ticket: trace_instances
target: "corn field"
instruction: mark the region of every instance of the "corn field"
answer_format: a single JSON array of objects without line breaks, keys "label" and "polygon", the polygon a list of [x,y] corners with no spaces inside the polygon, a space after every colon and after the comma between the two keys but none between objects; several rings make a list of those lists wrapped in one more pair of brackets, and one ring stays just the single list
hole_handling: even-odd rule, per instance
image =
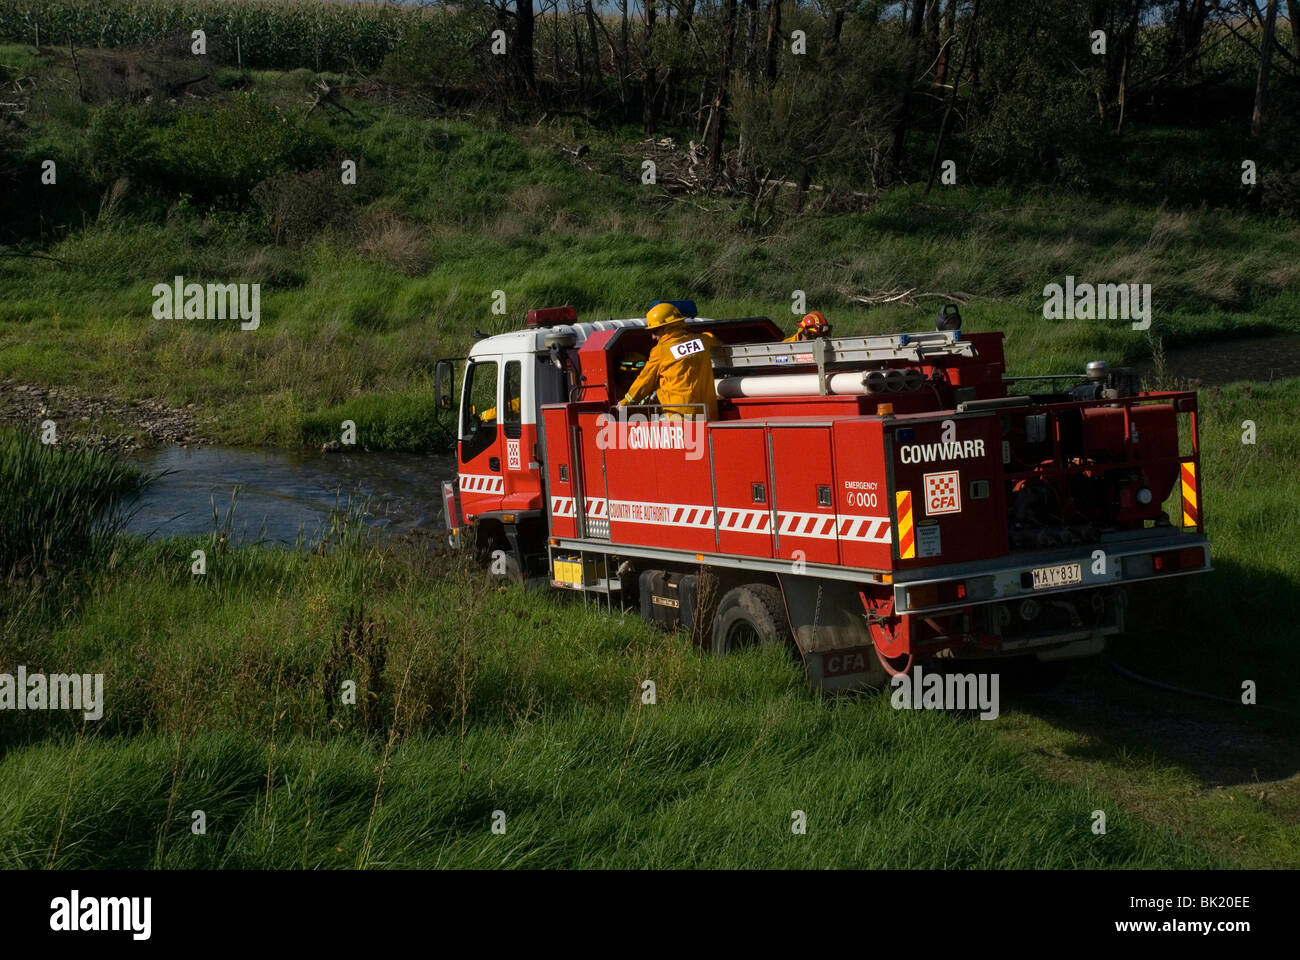
[{"label": "corn field", "polygon": [[182,43],[188,48],[192,30],[205,30],[209,54],[234,64],[237,55],[245,66],[272,68],[311,66],[317,70],[350,67],[375,68],[424,13],[395,3],[344,3],[201,0],[7,0],[0,7],[0,41],[30,43],[45,46],[116,47]]}]

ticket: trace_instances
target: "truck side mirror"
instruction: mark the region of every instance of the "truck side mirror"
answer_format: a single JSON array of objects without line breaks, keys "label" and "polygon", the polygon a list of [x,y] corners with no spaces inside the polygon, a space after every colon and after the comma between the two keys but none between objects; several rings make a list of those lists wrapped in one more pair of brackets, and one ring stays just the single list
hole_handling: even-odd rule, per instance
[{"label": "truck side mirror", "polygon": [[450,410],[454,408],[454,361],[447,359],[439,359],[435,367],[435,392],[437,408],[441,410]]}]

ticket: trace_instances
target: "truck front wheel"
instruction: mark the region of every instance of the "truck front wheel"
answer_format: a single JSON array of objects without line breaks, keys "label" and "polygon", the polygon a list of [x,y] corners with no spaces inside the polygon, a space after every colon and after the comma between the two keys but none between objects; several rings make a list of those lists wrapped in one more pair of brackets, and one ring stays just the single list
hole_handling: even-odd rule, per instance
[{"label": "truck front wheel", "polygon": [[749,584],[731,589],[720,600],[713,620],[712,645],[715,654],[723,654],[754,645],[769,646],[789,643],[790,636],[783,597],[779,589],[767,584]]}]

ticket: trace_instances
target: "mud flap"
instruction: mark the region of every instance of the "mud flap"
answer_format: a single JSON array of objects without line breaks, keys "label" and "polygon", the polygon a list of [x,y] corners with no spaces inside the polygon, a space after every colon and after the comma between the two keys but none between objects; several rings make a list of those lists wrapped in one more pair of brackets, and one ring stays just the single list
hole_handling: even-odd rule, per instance
[{"label": "mud flap", "polygon": [[809,687],[825,691],[870,690],[880,689],[888,684],[888,676],[876,654],[856,586],[852,583],[791,575],[779,575],[792,632],[805,662]]}]

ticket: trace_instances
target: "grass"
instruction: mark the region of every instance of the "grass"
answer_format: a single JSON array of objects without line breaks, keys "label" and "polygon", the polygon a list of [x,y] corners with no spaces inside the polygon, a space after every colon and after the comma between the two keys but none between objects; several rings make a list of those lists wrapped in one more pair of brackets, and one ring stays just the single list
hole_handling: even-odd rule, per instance
[{"label": "grass", "polygon": [[[495,588],[421,541],[370,542],[353,516],[339,515],[313,553],[231,546],[220,534],[145,544],[117,536],[58,604],[0,604],[0,668],[105,673],[105,718],[91,728],[70,713],[7,715],[0,729],[0,865],[15,867],[349,867],[510,866],[917,867],[1185,867],[1294,865],[1300,843],[1296,727],[1300,714],[1294,612],[1300,604],[1300,411],[1296,380],[1202,391],[1205,506],[1216,571],[1181,586],[1139,592],[1114,658],[1138,673],[1235,700],[1245,680],[1259,684],[1257,709],[1174,696],[1084,668],[1054,697],[1019,696],[990,724],[947,714],[892,712],[885,696],[819,700],[804,688],[798,665],[774,650],[718,660],[643,623],[560,598]],[[1152,283],[1155,333],[1165,347],[1299,328],[1300,230],[1293,221],[1104,199],[1064,190],[1012,192],[998,187],[890,191],[866,210],[748,227],[749,210],[719,197],[686,204],[638,184],[633,132],[596,130],[565,120],[516,129],[436,116],[417,106],[346,100],[353,119],[302,118],[313,71],[250,73],[242,107],[218,84],[197,103],[154,114],[76,100],[63,57],[0,44],[0,63],[40,77],[22,159],[58,155],[68,193],[39,195],[44,222],[17,257],[0,257],[0,371],[20,382],[194,405],[221,441],[318,445],[354,420],[362,448],[418,449],[445,445],[448,426],[433,413],[430,380],[437,357],[464,355],[473,332],[515,328],[529,307],[574,303],[584,317],[633,316],[654,298],[692,293],[712,315],[785,315],[797,289],[844,334],[926,328],[940,301],[866,310],[853,296],[895,290],[967,293],[966,330],[1005,330],[1010,373],[1078,372],[1087,360],[1141,361],[1152,343],[1124,321],[1044,321],[1041,287],[1063,278]],[[0,547],[42,557],[29,533],[68,527],[50,557],[67,557],[118,475],[84,452],[42,450],[18,436],[0,441]],[[219,130],[240,108],[249,123],[293,123],[260,169],[222,187],[244,194],[205,199],[164,184],[205,169],[203,153],[174,149],[187,129]],[[211,322],[153,320],[150,289],[173,276],[263,283],[263,325],[253,335]],[[107,154],[140,167],[100,170],[86,130],[143,130],[140,153]],[[356,196],[325,190],[339,156],[359,159]],[[557,146],[589,142],[588,166],[574,165]],[[288,216],[302,197],[321,199],[305,218]],[[507,316],[489,312],[496,289],[507,292]],[[1242,420],[1256,421],[1257,444],[1241,444]],[[206,550],[208,573],[191,574],[193,550]],[[1095,809],[1107,812],[1108,833],[1090,833]],[[192,811],[205,811],[208,834],[190,832]],[[357,683],[357,704],[339,702],[345,680]],[[807,814],[808,834],[790,832],[794,810]],[[641,703],[643,680],[654,679],[658,703]],[[506,834],[490,832],[493,811],[506,813]],[[264,209],[252,179],[276,188]],[[71,511],[58,498],[89,491]]]},{"label": "grass", "polygon": [[[516,128],[439,117],[420,104],[348,100],[352,119],[304,118],[313,72],[250,74],[250,90],[214,90],[194,104],[160,110],[60,100],[71,66],[52,53],[39,68],[48,83],[29,109],[27,158],[61,155],[67,177],[90,195],[38,193],[45,224],[37,250],[56,259],[0,258],[0,367],[21,381],[134,397],[159,395],[177,405],[193,403],[215,439],[232,443],[314,444],[334,435],[342,418],[357,421],[363,446],[406,449],[444,445],[449,425],[423,404],[437,357],[464,355],[474,332],[516,328],[529,308],[572,303],[586,319],[637,315],[655,298],[690,294],[714,316],[766,314],[791,324],[794,290],[847,333],[926,329],[941,299],[920,299],[921,307],[865,308],[853,296],[893,291],[967,294],[966,329],[1007,331],[1010,371],[1025,374],[1079,370],[1091,358],[1132,361],[1148,354],[1147,338],[1121,321],[1045,321],[1041,288],[1064,279],[1152,284],[1155,330],[1167,346],[1300,328],[1300,228],[1292,221],[1207,209],[1181,210],[1066,191],[944,186],[926,199],[915,187],[890,191],[865,211],[774,222],[751,230],[743,204],[721,198],[677,203],[657,187],[642,187],[629,131],[600,131],[569,119]],[[262,327],[248,334],[230,322],[153,320],[151,288],[180,274],[188,280],[261,283]],[[357,159],[360,180],[353,194],[335,184],[338,157]],[[263,150],[253,163],[212,164],[250,138]],[[93,148],[86,127],[102,136],[135,130],[118,149]],[[577,141],[593,146],[586,165],[576,165],[557,148]],[[227,127],[240,131],[218,150],[194,151],[196,129],[220,145]],[[0,45],[0,64],[31,56],[27,47]],[[490,312],[496,289],[506,292],[506,316]]]},{"label": "grass", "polygon": [[[390,757],[373,744],[289,742],[275,747],[235,734],[207,734],[181,745],[159,736],[18,753],[5,761],[14,786],[0,806],[5,867],[442,868],[898,867],[915,868],[1161,866],[1205,867],[1216,862],[1130,818],[1115,818],[1102,838],[1089,832],[1091,810],[1104,799],[1085,789],[1061,790],[1027,772],[1006,752],[942,721],[901,722],[881,705],[773,703],[767,690],[763,705],[732,702],[609,710],[572,710],[527,728],[475,730],[463,740],[421,737]],[[188,829],[194,809],[206,813],[209,833],[195,837]],[[793,811],[807,814],[807,834],[792,833]],[[504,836],[489,829],[496,810],[504,812]],[[111,825],[117,841],[109,847],[94,838]]]},{"label": "grass", "polygon": [[[63,615],[14,617],[3,624],[0,668],[105,673],[106,713],[92,728],[71,714],[9,716],[0,739],[0,862],[13,867],[1008,867],[1258,867],[1291,865],[1300,847],[1297,652],[1284,625],[1297,604],[1295,381],[1208,391],[1203,398],[1206,507],[1216,570],[1169,593],[1136,591],[1130,629],[1111,651],[1120,663],[1163,681],[1234,699],[1244,678],[1259,682],[1259,707],[1235,707],[1168,694],[1114,678],[1099,665],[1081,667],[1058,695],[1007,694],[999,720],[890,710],[888,695],[821,700],[805,689],[798,664],[776,650],[714,659],[680,636],[573,599],[495,587],[454,556],[414,539],[378,543],[343,515],[312,554],[222,545],[219,535],[121,546],[121,560]],[[1256,420],[1258,443],[1243,456],[1238,423],[1248,413]],[[188,830],[193,810],[205,811],[209,833],[198,837]],[[190,555],[207,549],[208,573],[192,576]],[[357,682],[356,706],[339,702],[344,679]],[[1106,811],[1108,833],[1091,834],[1092,813]],[[808,834],[790,832],[796,809],[807,814]],[[506,834],[489,829],[496,810],[506,812]],[[641,703],[646,679],[655,681],[656,704]]]},{"label": "grass", "polygon": [[[1113,813],[1106,836],[1090,833],[1092,810],[1115,808],[1110,798],[1085,787],[1063,789],[1025,768],[980,722],[935,714],[895,714],[884,697],[818,701],[804,689],[797,666],[778,650],[716,660],[638,621],[546,597],[495,588],[417,552],[367,565],[364,585],[346,576],[344,549],[315,557],[244,549],[214,560],[207,579],[188,575],[188,542],[145,547],[103,585],[92,607],[21,654],[31,669],[65,659],[106,675],[106,718],[93,733],[71,717],[37,718],[19,736],[10,724],[0,775],[0,861],[7,867],[825,867],[955,867],[1208,866],[1220,861],[1124,812]],[[366,733],[355,710],[325,710],[323,684],[355,591],[364,594],[384,651],[382,726]],[[198,838],[188,830],[193,810],[204,810],[210,833]],[[366,666],[345,659],[335,677],[365,677]],[[645,706],[639,697],[644,679],[655,680],[657,703]],[[494,810],[506,811],[506,835],[489,830]],[[796,809],[807,816],[807,835],[790,831]]]},{"label": "grass", "polygon": [[116,510],[125,496],[138,490],[145,478],[136,469],[112,456],[95,450],[47,444],[35,433],[8,429],[0,430],[0,518],[0,574],[10,585],[33,580],[40,581],[66,569],[107,562],[120,521]]}]

